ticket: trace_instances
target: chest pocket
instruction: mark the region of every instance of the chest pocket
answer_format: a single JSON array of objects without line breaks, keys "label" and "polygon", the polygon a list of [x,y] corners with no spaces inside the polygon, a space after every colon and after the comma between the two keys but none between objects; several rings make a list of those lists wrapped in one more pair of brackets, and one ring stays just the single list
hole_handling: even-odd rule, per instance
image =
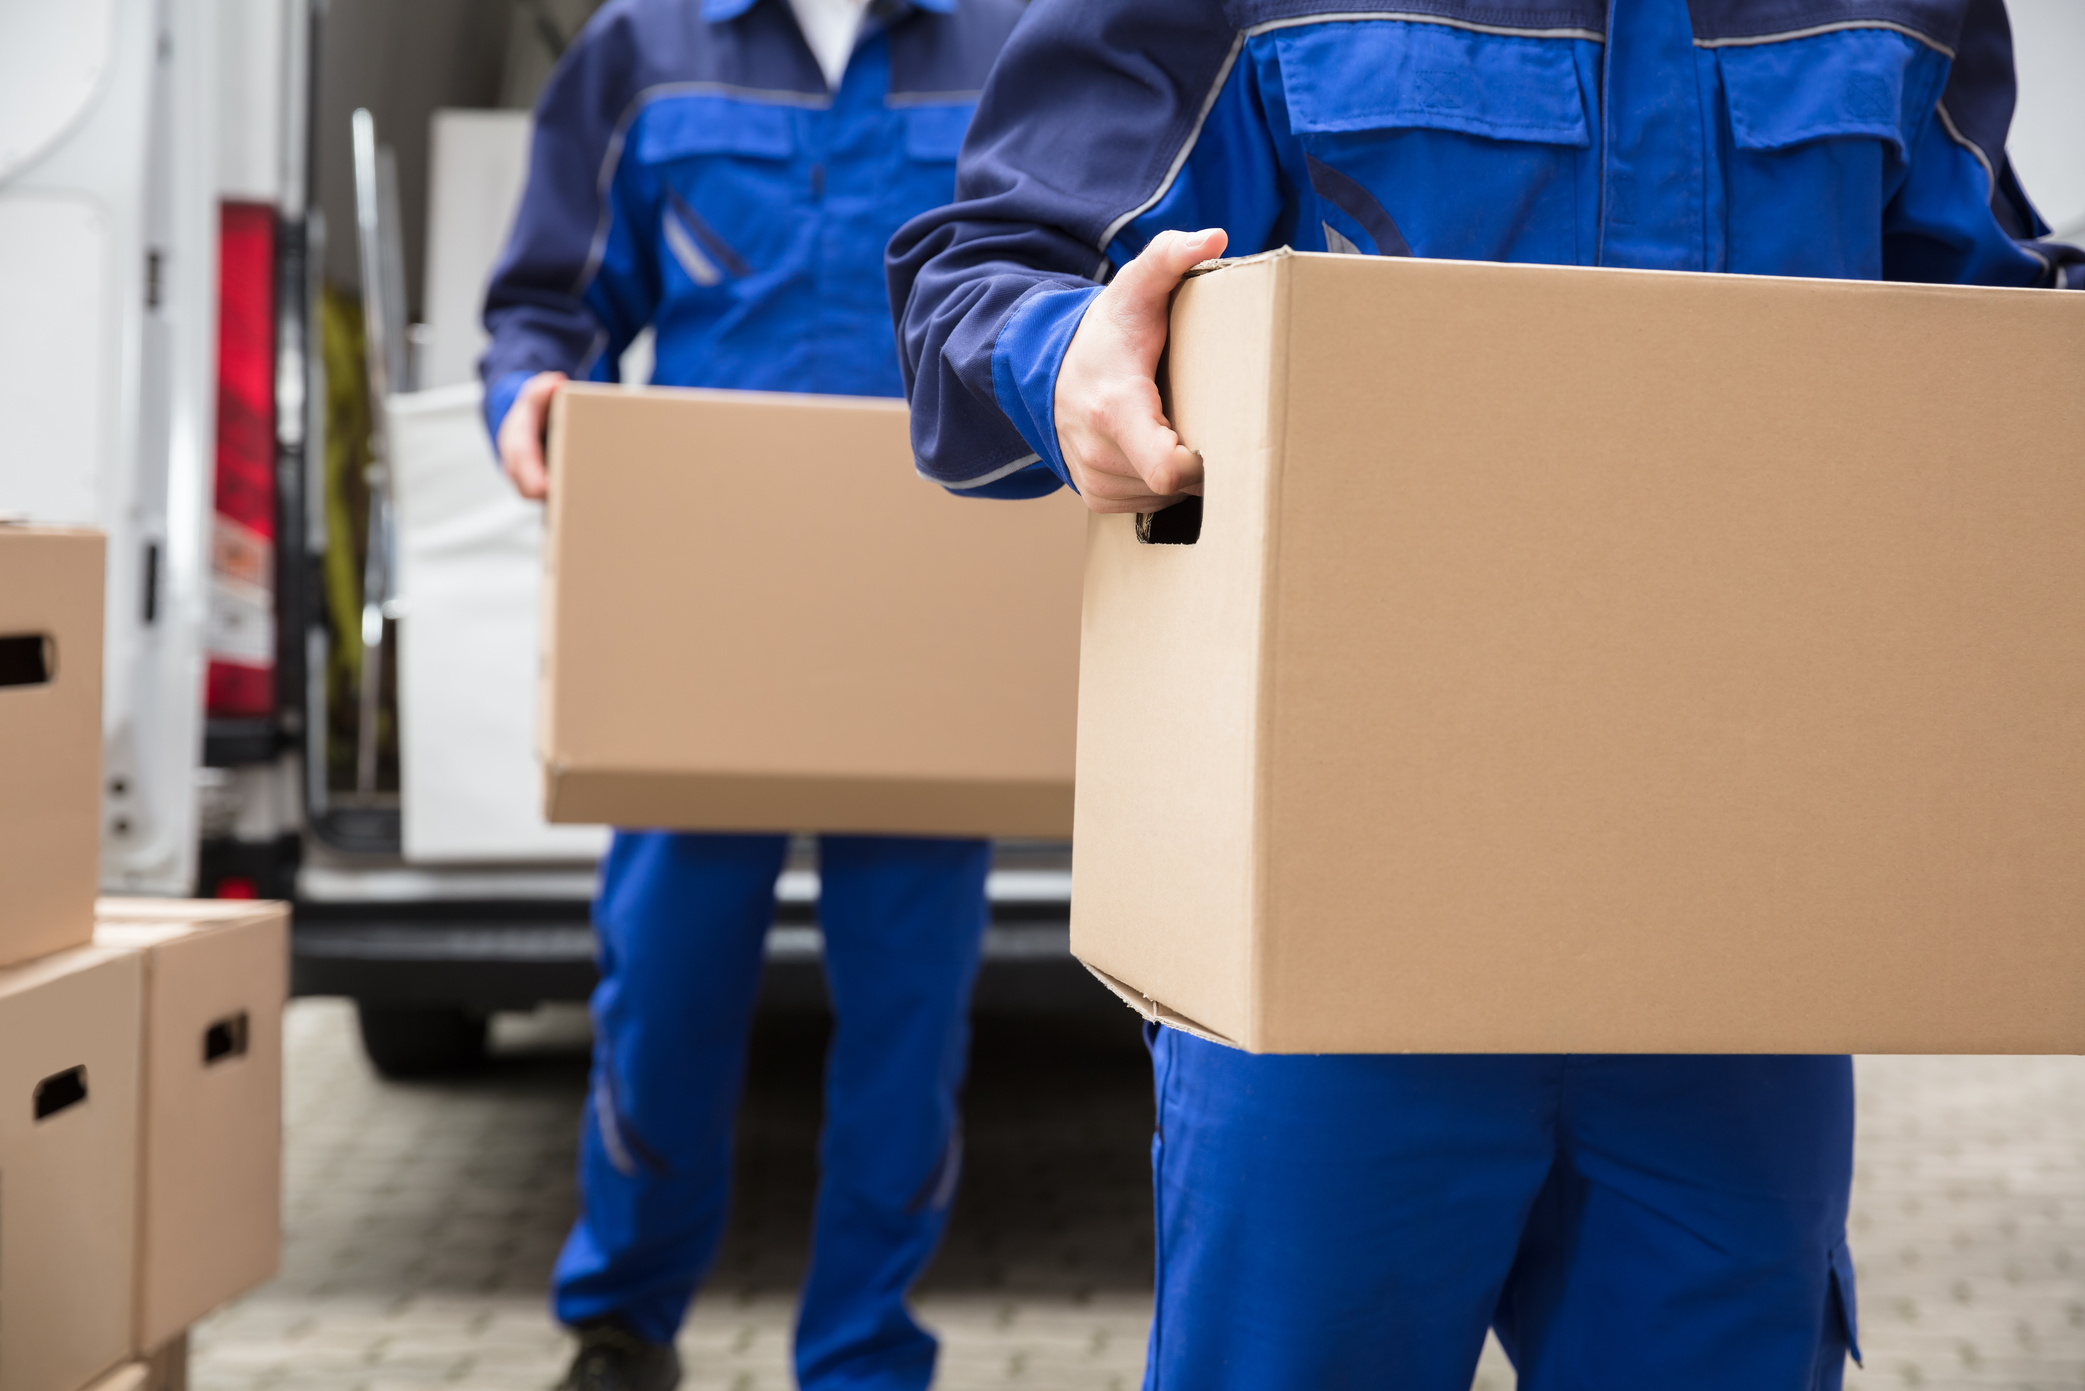
[{"label": "chest pocket", "polygon": [[1329,249],[1467,259],[1569,262],[1578,260],[1577,185],[1591,143],[1585,103],[1582,41],[1490,35],[1415,21],[1358,21],[1293,27],[1273,32],[1288,125],[1301,145],[1315,211],[1304,209],[1297,242],[1306,246],[1314,222]]},{"label": "chest pocket", "polygon": [[673,266],[691,287],[705,291],[751,274],[755,265],[775,266],[786,254],[791,228],[788,210],[803,193],[796,166],[798,110],[786,105],[701,94],[662,97],[646,108],[632,133],[631,156],[657,179],[654,242],[667,291],[676,289]]},{"label": "chest pocket", "polygon": [[784,105],[698,94],[666,97],[654,102],[645,110],[636,134],[634,157],[645,164],[661,164],[696,155],[731,155],[770,160],[788,160],[795,152],[794,110]]},{"label": "chest pocket", "polygon": [[1727,208],[1728,268],[1736,273],[1880,279],[1882,210],[1903,180],[1908,142],[1931,113],[1948,70],[1944,55],[1892,30],[1845,31],[1774,43],[1716,49],[1728,129]]},{"label": "chest pocket", "polygon": [[906,155],[910,160],[935,164],[953,164],[957,157],[974,109],[973,103],[942,105],[926,105],[908,108],[904,113],[904,142]]}]

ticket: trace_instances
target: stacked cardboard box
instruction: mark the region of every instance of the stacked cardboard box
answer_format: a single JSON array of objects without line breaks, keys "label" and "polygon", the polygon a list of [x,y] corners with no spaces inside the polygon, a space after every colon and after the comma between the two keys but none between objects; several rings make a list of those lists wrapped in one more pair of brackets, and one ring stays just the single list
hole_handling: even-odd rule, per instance
[{"label": "stacked cardboard box", "polygon": [[0,1234],[0,1391],[76,1391],[91,1384],[175,1391],[183,1377],[186,1326],[274,1271],[279,1206],[280,1018],[286,980],[286,914],[281,905],[97,901],[103,540],[92,531],[0,525]]},{"label": "stacked cardboard box", "polygon": [[103,540],[93,531],[0,525],[0,969],[91,941],[98,858]]}]

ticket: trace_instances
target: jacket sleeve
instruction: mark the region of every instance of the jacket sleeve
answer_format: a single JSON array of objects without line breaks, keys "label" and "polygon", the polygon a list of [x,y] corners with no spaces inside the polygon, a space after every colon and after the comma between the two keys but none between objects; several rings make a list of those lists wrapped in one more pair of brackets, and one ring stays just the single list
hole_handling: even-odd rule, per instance
[{"label": "jacket sleeve", "polygon": [[953,491],[973,496],[1034,497],[1069,481],[1057,447],[1052,404],[1058,366],[1086,308],[1105,280],[1161,229],[1224,226],[1238,255],[1266,243],[1283,203],[1273,148],[1239,58],[1243,41],[1215,0],[1035,0],[991,72],[959,162],[956,202],[908,222],[890,243],[887,267],[920,471]]},{"label": "jacket sleeve", "polygon": [[1955,58],[1941,98],[1913,139],[1905,180],[1884,211],[1884,274],[1886,279],[1967,284],[2085,288],[2085,250],[2045,239],[2050,232],[2024,194],[2008,158],[2005,145],[2016,99],[2012,38],[2003,0],[1970,0]]},{"label": "jacket sleeve", "polygon": [[556,370],[581,379],[613,380],[619,356],[648,321],[657,301],[659,280],[652,249],[637,232],[650,224],[637,205],[642,200],[620,158],[640,86],[640,50],[621,6],[611,7],[591,23],[560,61],[537,103],[526,184],[507,242],[489,282],[483,320],[491,341],[480,362],[487,424],[494,435],[523,383],[536,372]]}]

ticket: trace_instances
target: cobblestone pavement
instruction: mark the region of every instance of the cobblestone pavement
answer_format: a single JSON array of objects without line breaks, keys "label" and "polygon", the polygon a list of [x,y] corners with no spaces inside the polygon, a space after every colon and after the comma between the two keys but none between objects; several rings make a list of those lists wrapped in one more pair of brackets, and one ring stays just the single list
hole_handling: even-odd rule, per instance
[{"label": "cobblestone pavement", "polygon": [[[336,1001],[301,1001],[289,1016],[287,1246],[281,1278],[199,1328],[194,1344],[195,1391],[539,1391],[555,1380],[566,1346],[544,1311],[544,1281],[572,1210],[571,1158],[584,1075],[585,1016],[573,1009],[498,1020],[497,1062],[468,1082],[381,1084],[361,1061],[349,1008]],[[2085,1059],[1862,1058],[1859,1161],[1854,1222],[1867,1366],[1851,1387],[2085,1389]],[[1131,1018],[982,1019],[968,1103],[966,1181],[944,1251],[922,1287],[918,1308],[943,1337],[940,1387],[1100,1391],[1137,1386],[1149,1308],[1148,1077]],[[822,1023],[812,1015],[764,1018],[757,1032],[741,1137],[740,1185],[718,1272],[682,1337],[690,1391],[787,1388],[791,1298],[808,1229]],[[1509,1391],[1513,1375],[1491,1347],[1475,1391]]]}]

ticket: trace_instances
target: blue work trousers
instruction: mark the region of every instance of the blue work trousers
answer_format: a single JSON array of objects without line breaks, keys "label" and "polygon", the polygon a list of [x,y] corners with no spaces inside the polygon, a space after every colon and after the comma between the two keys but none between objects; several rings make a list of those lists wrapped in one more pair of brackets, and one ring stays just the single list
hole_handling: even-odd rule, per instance
[{"label": "blue work trousers", "polygon": [[1853,1139],[1851,1064],[1847,1057],[1473,1056],[1253,1056],[1167,1029],[1151,1030],[1158,1120],[1154,1151],[1159,1281],[1145,1388],[1162,1391],[1468,1391],[1488,1325],[1517,1365],[1521,1391],[1598,1391],[1685,1387],[1692,1391],[1837,1391],[1853,1339],[1854,1289],[1844,1239]]},{"label": "blue work trousers", "polygon": [[[606,861],[596,915],[602,977],[593,997],[596,1047],[580,1152],[581,1211],[553,1275],[555,1314],[568,1324],[612,1314],[651,1341],[671,1341],[716,1252],[726,1222],[735,1115],[742,1089],[748,1033],[786,840],[782,836],[618,832]],[[984,841],[831,836],[820,839],[820,915],[835,1023],[827,1058],[825,1112],[811,1258],[795,1333],[798,1381],[812,1391],[864,1388],[917,1391],[930,1383],[937,1344],[910,1316],[904,1298],[941,1238],[961,1161],[957,1105],[968,1047],[968,1004],[987,915],[984,887],[990,848]]]}]

